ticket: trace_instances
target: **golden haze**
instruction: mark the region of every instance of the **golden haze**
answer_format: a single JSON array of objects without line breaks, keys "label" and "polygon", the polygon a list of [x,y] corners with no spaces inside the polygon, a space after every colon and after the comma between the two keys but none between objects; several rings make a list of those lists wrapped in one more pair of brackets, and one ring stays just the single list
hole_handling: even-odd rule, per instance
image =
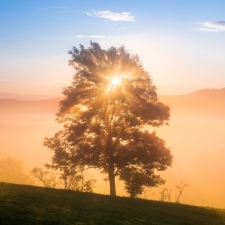
[{"label": "golden haze", "polygon": [[[200,205],[225,208],[225,197],[223,192],[225,185],[225,178],[223,174],[225,167],[224,161],[225,157],[225,143],[224,139],[225,129],[225,96],[224,89],[204,90],[187,95],[181,96],[160,96],[161,100],[171,106],[171,116],[170,125],[158,128],[157,131],[159,137],[163,138],[171,149],[174,158],[173,167],[162,173],[162,177],[167,180],[166,185],[156,188],[150,189],[147,194],[149,198],[159,200],[159,192],[165,187],[172,190],[172,202],[177,194],[175,186],[180,184],[181,182],[188,183],[180,200],[184,203],[195,205]],[[57,112],[59,99],[42,101],[24,101],[0,100],[0,137],[1,135],[0,150],[1,158],[10,157],[20,159],[24,162],[27,172],[36,167],[43,167],[44,163],[50,163],[52,154],[50,150],[42,146],[44,137],[52,136],[57,131],[62,128],[55,121],[55,117],[54,113]],[[102,181],[102,175],[95,173],[99,176],[96,191],[104,194],[108,194],[108,183]],[[118,195],[125,195],[121,182],[117,188]]]}]

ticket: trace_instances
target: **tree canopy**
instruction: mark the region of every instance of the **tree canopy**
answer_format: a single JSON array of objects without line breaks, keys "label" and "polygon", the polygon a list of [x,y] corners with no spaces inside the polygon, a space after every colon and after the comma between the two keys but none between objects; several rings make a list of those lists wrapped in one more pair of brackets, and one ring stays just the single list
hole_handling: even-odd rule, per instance
[{"label": "tree canopy", "polygon": [[54,137],[45,139],[44,144],[54,152],[51,168],[57,169],[62,167],[74,170],[78,168],[83,169],[91,167],[99,169],[108,175],[110,186],[110,195],[116,195],[115,178],[117,176],[125,182],[125,187],[128,193],[134,197],[141,192],[144,186],[156,186],[165,182],[160,176],[155,174],[156,171],[162,171],[172,164],[172,156],[169,148],[165,147],[165,142],[157,136],[155,132],[148,131],[149,126],[156,127],[169,123],[170,110],[168,106],[160,102],[157,96],[156,88],[153,84],[149,74],[144,69],[137,55],[130,55],[123,46],[118,48],[112,47],[106,50],[102,49],[98,43],[90,42],[90,46],[86,48],[80,44],[79,48],[74,47],[68,52],[72,58],[69,63],[76,71],[70,86],[64,88],[63,93],[65,97],[60,103],[60,107],[57,116],[57,122],[64,124],[63,129],[54,135]]}]

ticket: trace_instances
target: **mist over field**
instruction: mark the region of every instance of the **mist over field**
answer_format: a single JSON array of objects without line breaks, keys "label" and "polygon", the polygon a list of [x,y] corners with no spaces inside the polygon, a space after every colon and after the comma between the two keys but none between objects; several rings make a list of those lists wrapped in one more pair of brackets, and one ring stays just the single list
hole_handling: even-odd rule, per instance
[{"label": "mist over field", "polygon": [[[174,157],[172,167],[161,173],[163,178],[167,180],[165,185],[150,189],[145,194],[147,198],[158,200],[160,199],[159,192],[164,188],[171,189],[172,197],[173,202],[177,194],[175,185],[179,185],[182,182],[188,184],[180,200],[184,203],[195,205],[201,205],[225,208],[225,198],[223,191],[225,184],[225,178],[222,173],[225,169],[224,161],[225,155],[225,88],[222,89],[206,89],[198,91],[185,95],[163,96],[159,96],[162,102],[168,104],[171,109],[171,116],[169,126],[165,126],[155,129],[159,137],[165,140],[167,146],[169,146]],[[27,173],[34,167],[43,167],[45,163],[51,163],[52,152],[42,145],[44,137],[51,137],[62,128],[55,120],[55,114],[58,109],[58,105],[60,98],[55,99],[32,101],[25,101],[9,99],[0,99],[0,134],[1,138],[0,147],[0,152],[1,158],[12,157],[23,161]],[[95,191],[104,194],[108,194],[108,183],[102,181],[103,177],[96,172],[94,175],[98,181]],[[123,189],[122,182],[117,187],[117,191],[118,195],[127,195]]]}]

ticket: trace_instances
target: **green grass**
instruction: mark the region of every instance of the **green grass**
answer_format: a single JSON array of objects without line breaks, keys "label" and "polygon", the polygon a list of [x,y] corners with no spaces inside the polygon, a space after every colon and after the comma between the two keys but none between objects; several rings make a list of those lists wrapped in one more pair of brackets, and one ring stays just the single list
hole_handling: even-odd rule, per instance
[{"label": "green grass", "polygon": [[142,225],[159,225],[163,224],[170,225],[220,225],[225,224],[225,210],[218,209],[192,206],[188,205],[169,203],[139,199],[133,199],[122,197],[112,197],[103,195],[46,188],[31,186],[0,183],[0,225],[14,224],[23,225],[35,225],[40,224],[45,225],[57,225],[61,224],[70,225],[112,225],[116,224],[127,225],[133,224]]}]

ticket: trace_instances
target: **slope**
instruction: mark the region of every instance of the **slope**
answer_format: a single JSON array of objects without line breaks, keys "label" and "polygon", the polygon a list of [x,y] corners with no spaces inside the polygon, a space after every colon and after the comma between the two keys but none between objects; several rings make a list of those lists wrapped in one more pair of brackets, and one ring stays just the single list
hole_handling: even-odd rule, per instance
[{"label": "slope", "polygon": [[58,225],[63,224],[70,225],[78,225],[89,224],[96,225],[135,224],[139,225],[146,224],[151,225],[155,224],[160,225],[197,225],[220,225],[225,224],[225,210],[223,210],[170,203],[165,203],[154,201],[139,199],[133,199],[121,197],[113,197],[96,194],[44,188],[32,186],[18,185],[0,183],[0,224],[9,225],[31,224],[36,225],[40,224],[45,225]]}]

